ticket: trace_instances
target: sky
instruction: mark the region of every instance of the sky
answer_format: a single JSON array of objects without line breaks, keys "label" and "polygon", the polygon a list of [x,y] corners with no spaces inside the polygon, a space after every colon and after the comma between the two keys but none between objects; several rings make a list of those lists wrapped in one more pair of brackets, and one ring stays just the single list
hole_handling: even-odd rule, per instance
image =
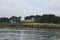
[{"label": "sky", "polygon": [[58,16],[60,16],[60,0],[0,0],[0,17],[8,17],[15,16],[19,16],[23,17],[31,15],[37,15],[50,14],[54,14]]}]

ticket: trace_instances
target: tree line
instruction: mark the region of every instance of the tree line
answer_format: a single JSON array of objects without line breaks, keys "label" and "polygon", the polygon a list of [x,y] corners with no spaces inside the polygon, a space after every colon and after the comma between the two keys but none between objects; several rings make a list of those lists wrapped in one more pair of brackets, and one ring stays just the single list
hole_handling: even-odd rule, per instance
[{"label": "tree line", "polygon": [[21,16],[17,17],[18,16],[13,16],[9,18],[7,17],[2,17],[0,18],[0,22],[20,22],[21,18]]},{"label": "tree line", "polygon": [[[31,20],[35,22],[44,23],[60,23],[60,17],[58,16],[53,15],[55,14],[46,14],[42,15],[32,15],[24,17],[25,20]],[[12,22],[13,23],[22,21],[21,20],[21,16],[17,17],[18,16],[13,16],[9,18],[7,17],[2,17],[0,18],[0,22]]]},{"label": "tree line", "polygon": [[32,20],[33,17],[35,22],[44,23],[60,23],[60,17],[58,16],[53,15],[55,14],[43,14],[45,15],[40,16],[42,15],[37,15],[33,16],[35,15],[26,16],[25,19],[26,20]]}]

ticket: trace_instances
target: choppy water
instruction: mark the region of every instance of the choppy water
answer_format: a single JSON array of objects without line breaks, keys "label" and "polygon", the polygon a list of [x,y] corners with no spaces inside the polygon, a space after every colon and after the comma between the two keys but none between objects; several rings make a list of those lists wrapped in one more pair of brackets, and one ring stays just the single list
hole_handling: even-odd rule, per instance
[{"label": "choppy water", "polygon": [[60,40],[60,31],[59,30],[57,31],[53,31],[49,30],[51,31],[45,30],[18,30],[6,29],[0,29],[0,40]]}]

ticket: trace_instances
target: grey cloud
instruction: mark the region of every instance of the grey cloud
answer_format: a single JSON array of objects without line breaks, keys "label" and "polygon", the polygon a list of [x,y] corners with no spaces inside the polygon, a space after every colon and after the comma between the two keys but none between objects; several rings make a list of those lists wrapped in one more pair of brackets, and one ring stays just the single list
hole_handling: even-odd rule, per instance
[{"label": "grey cloud", "polygon": [[[50,0],[49,1],[48,0],[0,0],[0,16],[14,16],[15,15],[15,16],[22,16],[23,17],[27,15],[36,15],[36,14],[39,15],[39,14],[44,14],[44,13],[47,13],[47,9],[49,9],[49,8],[46,7],[48,2],[49,4]],[[50,9],[50,11],[52,10]],[[58,11],[56,13],[58,13]],[[53,12],[55,12],[53,11]],[[46,8],[47,8],[47,9]],[[60,9],[59,9],[60,10]],[[59,13],[60,13],[60,12]],[[59,15],[59,14],[58,15]]]}]

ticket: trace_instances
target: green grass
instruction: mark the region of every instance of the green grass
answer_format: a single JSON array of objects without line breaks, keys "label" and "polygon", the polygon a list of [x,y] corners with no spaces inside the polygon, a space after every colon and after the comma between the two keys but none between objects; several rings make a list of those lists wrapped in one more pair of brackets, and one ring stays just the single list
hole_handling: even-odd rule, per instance
[{"label": "green grass", "polygon": [[24,23],[21,25],[43,25],[54,26],[60,26],[60,24],[56,24],[50,23]]},{"label": "green grass", "polygon": [[20,23],[10,23],[2,22],[4,23],[0,23],[0,27],[4,27],[2,28],[7,27],[15,27],[13,28],[18,27],[26,27],[37,28],[60,28],[60,24],[56,24],[50,23],[34,23],[36,22],[28,23],[24,22]]}]

